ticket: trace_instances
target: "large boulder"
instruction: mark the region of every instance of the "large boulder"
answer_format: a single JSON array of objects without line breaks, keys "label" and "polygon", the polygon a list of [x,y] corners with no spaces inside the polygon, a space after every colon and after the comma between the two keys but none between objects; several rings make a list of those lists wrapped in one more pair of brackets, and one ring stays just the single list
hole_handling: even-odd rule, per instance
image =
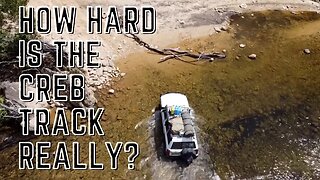
[{"label": "large boulder", "polygon": [[[29,102],[25,102],[20,100],[19,95],[19,82],[13,82],[5,81],[0,83],[0,89],[4,89],[4,92],[6,101],[8,101],[12,103],[11,107],[17,111],[18,113],[19,108],[23,108],[25,107],[34,109],[37,108],[48,108],[49,106],[47,102],[40,102],[36,101],[37,97],[37,93],[34,93],[34,100]],[[29,130],[32,131],[34,130],[35,121],[34,116],[34,114],[30,114],[29,117]],[[28,86],[27,87],[27,91],[36,92],[36,90],[34,87]],[[24,127],[24,122],[20,122],[22,127],[23,125]],[[16,119],[11,119],[14,120]]]}]

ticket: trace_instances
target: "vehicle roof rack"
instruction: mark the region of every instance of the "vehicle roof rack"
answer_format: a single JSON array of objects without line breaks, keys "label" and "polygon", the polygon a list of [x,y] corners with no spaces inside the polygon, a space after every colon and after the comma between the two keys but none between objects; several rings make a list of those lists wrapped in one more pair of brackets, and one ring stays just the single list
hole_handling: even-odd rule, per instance
[{"label": "vehicle roof rack", "polygon": [[[193,137],[195,134],[194,130],[193,119],[190,114],[188,109],[186,108],[184,109],[183,109],[180,116],[173,115],[175,116],[169,116],[169,122],[171,123],[172,127],[171,129],[173,134],[186,137]],[[169,108],[167,108],[167,113],[169,110]]]}]

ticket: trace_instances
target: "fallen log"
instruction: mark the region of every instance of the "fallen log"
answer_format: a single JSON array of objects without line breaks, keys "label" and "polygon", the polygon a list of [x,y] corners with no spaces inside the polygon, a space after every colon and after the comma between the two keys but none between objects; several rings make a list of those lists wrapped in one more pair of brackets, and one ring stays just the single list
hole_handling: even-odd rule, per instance
[{"label": "fallen log", "polygon": [[180,48],[174,48],[158,49],[151,46],[135,34],[134,34],[131,33],[126,36],[136,41],[139,45],[144,47],[150,51],[154,52],[161,55],[162,55],[166,56],[160,59],[162,60],[159,62],[163,62],[167,60],[175,58],[175,59],[184,60],[180,57],[184,57],[184,56],[199,60],[208,60],[212,61],[216,59],[222,59],[226,58],[226,55],[223,53],[217,52],[205,53],[201,53],[195,54],[189,51],[183,50],[178,49]]}]

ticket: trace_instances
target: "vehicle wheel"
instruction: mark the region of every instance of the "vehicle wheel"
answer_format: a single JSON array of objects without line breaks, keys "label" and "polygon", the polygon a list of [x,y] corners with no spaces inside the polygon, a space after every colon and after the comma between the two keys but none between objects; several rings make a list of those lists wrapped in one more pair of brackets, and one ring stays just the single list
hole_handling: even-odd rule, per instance
[{"label": "vehicle wheel", "polygon": [[195,155],[194,156],[193,154],[193,159],[195,159],[199,157]]},{"label": "vehicle wheel", "polygon": [[190,165],[193,161],[193,156],[192,155],[188,157],[187,156],[186,161],[187,165]]}]

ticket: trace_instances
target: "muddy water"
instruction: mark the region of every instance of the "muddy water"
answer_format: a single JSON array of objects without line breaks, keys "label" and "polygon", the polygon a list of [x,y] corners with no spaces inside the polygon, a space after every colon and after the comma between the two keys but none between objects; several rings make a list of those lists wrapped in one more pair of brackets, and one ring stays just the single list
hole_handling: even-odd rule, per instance
[{"label": "muddy water", "polygon": [[[69,148],[73,141],[79,141],[81,146],[80,150],[81,162],[88,162],[89,156],[88,143],[94,140],[97,144],[97,161],[105,164],[105,171],[77,171],[69,170],[47,171],[43,170],[25,171],[18,171],[18,147],[13,147],[0,152],[0,178],[19,178],[52,179],[57,178],[90,179],[199,179],[264,178],[290,179],[303,177],[319,179],[320,175],[319,139],[320,109],[320,15],[312,13],[303,13],[293,14],[276,11],[232,16],[231,28],[226,32],[198,39],[190,39],[173,46],[200,52],[226,50],[227,56],[226,60],[210,62],[184,58],[185,61],[171,60],[159,63],[161,56],[145,52],[131,55],[119,61],[118,65],[127,75],[112,86],[117,92],[113,95],[108,94],[108,89],[104,89],[97,93],[100,107],[105,107],[106,111],[102,124],[106,133],[105,137],[62,137],[41,137],[35,140],[53,142],[52,155],[57,141],[66,141]],[[186,94],[197,115],[197,130],[200,140],[200,156],[188,168],[179,161],[166,159],[162,154],[163,144],[157,113],[153,111],[159,103],[159,95],[166,92],[180,92]],[[141,154],[137,160],[135,170],[127,171],[127,154],[121,152],[118,170],[110,170],[110,160],[103,144],[106,141],[135,141],[140,144]],[[250,60],[247,56],[253,53],[257,54],[257,60]],[[311,54],[304,54],[304,48],[310,48]],[[241,43],[246,45],[245,49],[238,47]]]},{"label": "muddy water", "polygon": [[[196,177],[204,179],[217,177],[216,173],[222,178],[268,178],[319,177],[319,154],[314,156],[312,161],[305,161],[311,151],[320,144],[314,143],[319,140],[320,92],[320,15],[312,13],[302,13],[294,14],[275,11],[259,13],[239,15],[232,17],[231,29],[220,34],[198,39],[191,39],[174,46],[201,52],[206,51],[220,51],[226,48],[228,57],[225,61],[209,62],[195,62],[191,59],[185,58],[186,63],[175,59],[160,63],[161,56],[147,53],[134,54],[123,60],[119,61],[120,68],[127,73],[126,77],[117,83],[116,87],[118,92],[105,103],[115,113],[113,119],[123,125],[131,128],[142,119],[146,119],[141,124],[153,122],[157,118],[149,118],[151,111],[159,102],[159,94],[167,92],[181,92],[187,95],[192,106],[204,120],[198,123],[203,147],[201,157],[191,168],[182,166],[177,162],[172,162],[161,156],[162,140],[155,137],[153,129],[157,128],[156,123],[151,123],[151,128],[142,125],[138,127],[136,131],[145,131],[146,138],[134,138],[141,142],[142,152],[142,165],[147,171],[148,178],[158,179],[163,176],[169,179],[180,179]],[[247,56],[253,53],[257,54],[257,60],[250,60]],[[308,55],[302,51],[308,47],[312,53]],[[246,45],[245,49],[238,47],[241,43]]]}]

